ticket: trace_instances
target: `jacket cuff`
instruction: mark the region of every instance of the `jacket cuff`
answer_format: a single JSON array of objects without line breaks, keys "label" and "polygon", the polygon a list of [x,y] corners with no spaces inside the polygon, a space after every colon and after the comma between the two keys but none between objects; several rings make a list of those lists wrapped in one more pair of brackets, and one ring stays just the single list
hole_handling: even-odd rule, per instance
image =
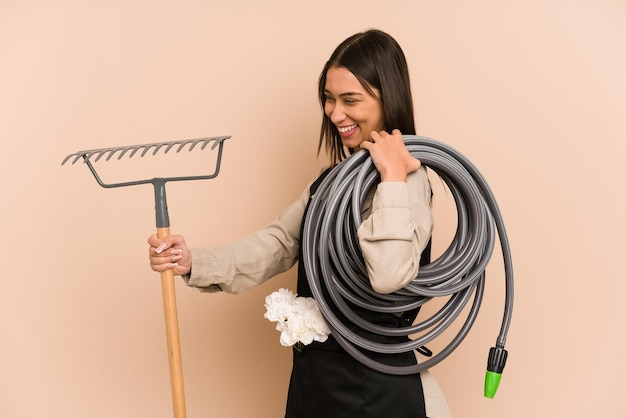
[{"label": "jacket cuff", "polygon": [[225,278],[232,277],[232,272],[226,271],[221,271],[215,268],[218,266],[231,266],[235,264],[229,260],[234,259],[234,255],[229,245],[224,247],[208,248],[194,248],[190,250],[192,257],[192,264],[190,274],[182,276],[188,287],[205,292],[218,292],[223,290],[220,284],[228,285]]}]

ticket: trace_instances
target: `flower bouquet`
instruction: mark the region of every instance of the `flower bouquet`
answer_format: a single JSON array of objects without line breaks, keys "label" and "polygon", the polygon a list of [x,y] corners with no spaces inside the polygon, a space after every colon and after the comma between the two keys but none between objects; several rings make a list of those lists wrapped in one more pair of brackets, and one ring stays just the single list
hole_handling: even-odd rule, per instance
[{"label": "flower bouquet", "polygon": [[293,346],[297,351],[302,351],[303,347],[315,341],[323,342],[327,340],[330,330],[320,311],[315,299],[308,297],[299,297],[287,289],[282,288],[265,297],[265,302],[266,312],[263,316],[273,322],[277,322],[276,329],[281,332],[280,343],[284,346]]}]

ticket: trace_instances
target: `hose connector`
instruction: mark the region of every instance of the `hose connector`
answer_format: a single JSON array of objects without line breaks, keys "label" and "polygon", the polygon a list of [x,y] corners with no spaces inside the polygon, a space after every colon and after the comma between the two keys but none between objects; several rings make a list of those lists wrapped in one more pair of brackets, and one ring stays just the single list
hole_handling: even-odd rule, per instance
[{"label": "hose connector", "polygon": [[489,353],[487,365],[487,370],[484,385],[484,396],[488,398],[493,398],[498,388],[501,379],[501,375],[506,363],[508,352],[502,347],[491,347]]}]

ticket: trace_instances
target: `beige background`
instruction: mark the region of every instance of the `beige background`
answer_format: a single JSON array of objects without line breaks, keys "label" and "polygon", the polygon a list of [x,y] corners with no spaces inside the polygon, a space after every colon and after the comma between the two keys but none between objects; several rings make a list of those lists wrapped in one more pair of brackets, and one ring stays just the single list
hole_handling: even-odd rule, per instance
[{"label": "beige background", "polygon": [[[77,1],[0,0],[0,97],[2,258],[4,271],[0,293],[0,416],[10,418],[57,417],[168,417],[172,415],[158,275],[148,270],[145,240],[154,230],[153,194],[149,186],[110,190],[100,189],[83,165],[60,166],[61,159],[75,150],[229,134],[221,176],[208,182],[170,184],[168,195],[173,232],[184,233],[192,245],[224,243],[262,226],[295,198],[325,160],[315,158],[320,117],[315,82],[324,62],[340,41],[357,31],[374,26],[392,33],[403,46],[411,68],[419,133],[453,144],[479,167],[493,189],[504,216],[512,247],[516,278],[515,312],[507,346],[510,356],[498,394],[492,401],[481,396],[486,356],[499,331],[502,302],[501,258],[496,254],[489,269],[487,296],[475,327],[457,352],[433,369],[456,417],[617,417],[623,409],[624,348],[624,160],[626,128],[626,3],[620,0],[568,1],[314,1]],[[263,297],[280,287],[295,287],[294,270],[242,295],[205,295],[189,291],[177,280],[188,417],[282,417],[290,367],[290,350],[279,345],[273,325],[263,318]],[[118,166],[110,162],[110,175],[134,179],[178,171],[203,172],[205,160],[187,160],[193,153],[160,159],[156,168],[145,159]],[[445,248],[450,228],[450,198],[440,192],[437,202],[436,250]]]}]

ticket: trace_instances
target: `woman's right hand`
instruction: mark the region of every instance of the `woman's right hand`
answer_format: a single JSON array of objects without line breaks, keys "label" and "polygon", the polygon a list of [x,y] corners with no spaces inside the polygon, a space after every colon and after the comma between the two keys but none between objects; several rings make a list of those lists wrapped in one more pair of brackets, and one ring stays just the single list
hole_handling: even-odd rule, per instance
[{"label": "woman's right hand", "polygon": [[360,147],[369,151],[372,160],[376,168],[380,173],[381,181],[399,182],[406,182],[407,175],[417,170],[421,167],[421,162],[410,154],[403,140],[403,136],[398,129],[394,129],[391,134],[384,131],[378,132],[375,131],[371,132],[371,142],[367,141],[362,142]]},{"label": "woman's right hand", "polygon": [[151,269],[157,272],[161,272],[172,268],[175,275],[183,275],[188,274],[191,270],[191,265],[192,257],[189,249],[186,244],[184,237],[180,235],[170,235],[162,239],[158,238],[155,233],[148,238],[150,265]]}]

